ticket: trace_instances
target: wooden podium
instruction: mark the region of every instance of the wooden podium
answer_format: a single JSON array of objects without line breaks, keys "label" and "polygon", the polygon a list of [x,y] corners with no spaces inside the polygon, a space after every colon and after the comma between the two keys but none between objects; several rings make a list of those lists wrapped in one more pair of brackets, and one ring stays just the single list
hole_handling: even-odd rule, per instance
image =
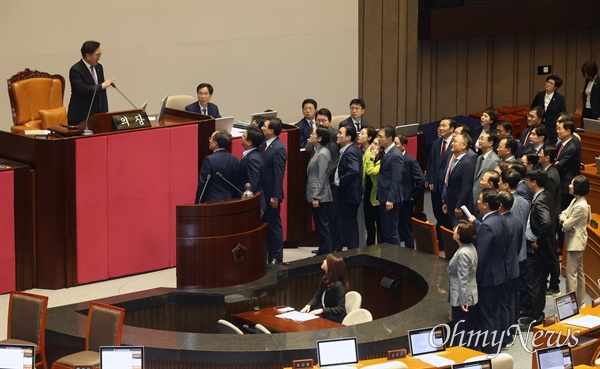
[{"label": "wooden podium", "polygon": [[250,198],[211,202],[198,205],[181,205],[176,207],[176,236],[177,288],[211,288],[224,287],[247,283],[265,276],[267,271],[267,223],[261,223],[261,196],[259,192]]}]

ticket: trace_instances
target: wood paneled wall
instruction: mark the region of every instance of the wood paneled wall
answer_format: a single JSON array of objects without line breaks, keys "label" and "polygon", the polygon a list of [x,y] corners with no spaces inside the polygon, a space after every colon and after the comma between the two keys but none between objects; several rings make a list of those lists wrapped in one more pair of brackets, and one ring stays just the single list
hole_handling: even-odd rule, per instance
[{"label": "wood paneled wall", "polygon": [[[493,36],[454,40],[434,41],[418,40],[418,2],[407,0],[359,0],[359,94],[365,101],[367,106],[365,116],[370,123],[377,127],[387,124],[425,123],[436,120],[445,115],[464,115],[481,110],[487,106],[523,105],[531,102],[536,92],[544,90],[545,75],[537,76],[537,65],[552,65],[552,74],[558,74],[565,82],[558,92],[566,96],[567,110],[574,111],[584,82],[580,71],[581,65],[587,60],[595,60],[600,64],[600,27],[571,30]],[[490,26],[501,27],[501,24],[491,19]]]}]

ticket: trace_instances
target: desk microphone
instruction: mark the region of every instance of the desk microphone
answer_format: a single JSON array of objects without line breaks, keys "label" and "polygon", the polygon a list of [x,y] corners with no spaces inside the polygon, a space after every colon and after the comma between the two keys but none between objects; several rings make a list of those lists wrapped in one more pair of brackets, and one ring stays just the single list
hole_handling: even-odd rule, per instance
[{"label": "desk microphone", "polygon": [[243,196],[242,190],[241,192],[235,185],[234,185],[223,176],[220,172],[216,172],[216,175],[220,177],[228,184],[232,187]]},{"label": "desk microphone", "polygon": [[115,83],[111,83],[110,85],[116,89],[136,110],[138,109],[122,92],[118,89]]},{"label": "desk microphone", "polygon": [[198,202],[199,205],[201,202],[201,200],[208,184],[211,178],[211,174],[208,174],[207,177],[206,181],[200,196]]},{"label": "desk microphone", "polygon": [[85,123],[85,128],[83,132],[83,135],[91,135],[94,133],[88,127],[88,122],[91,111],[97,90],[99,85],[95,85],[93,96],[89,107],[88,112]]}]

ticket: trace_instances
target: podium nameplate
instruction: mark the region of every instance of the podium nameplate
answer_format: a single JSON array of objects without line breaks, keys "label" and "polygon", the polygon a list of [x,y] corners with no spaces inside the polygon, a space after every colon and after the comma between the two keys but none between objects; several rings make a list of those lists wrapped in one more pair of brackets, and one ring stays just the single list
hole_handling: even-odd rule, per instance
[{"label": "podium nameplate", "polygon": [[142,128],[151,128],[151,123],[146,113],[144,111],[139,113],[116,114],[112,116],[113,124],[113,128],[117,131]]}]

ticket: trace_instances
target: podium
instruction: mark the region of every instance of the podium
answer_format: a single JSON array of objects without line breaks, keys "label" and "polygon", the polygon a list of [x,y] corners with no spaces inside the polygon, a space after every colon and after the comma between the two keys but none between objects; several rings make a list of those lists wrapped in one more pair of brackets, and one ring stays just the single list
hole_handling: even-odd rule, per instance
[{"label": "podium", "polygon": [[177,288],[211,288],[224,287],[247,283],[265,276],[267,272],[267,223],[261,223],[261,196],[260,191],[251,198],[209,202],[197,205],[180,205],[176,207],[176,246]]}]

